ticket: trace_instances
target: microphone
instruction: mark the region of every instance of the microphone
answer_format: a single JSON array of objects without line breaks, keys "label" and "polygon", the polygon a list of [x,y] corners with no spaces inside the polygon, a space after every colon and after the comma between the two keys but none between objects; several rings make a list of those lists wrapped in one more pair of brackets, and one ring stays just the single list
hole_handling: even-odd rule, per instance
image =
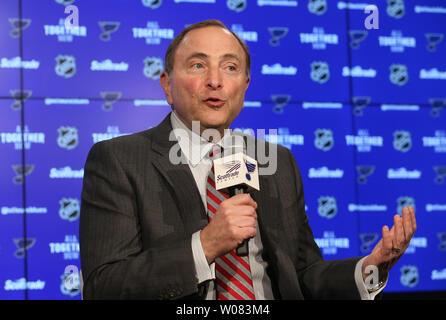
[{"label": "microphone", "polygon": [[[243,152],[238,152],[218,159],[213,160],[216,190],[228,190],[231,197],[238,194],[253,192],[255,190],[260,191],[259,182],[257,161],[249,157]],[[238,256],[248,256],[248,239],[246,239],[235,249]]]}]

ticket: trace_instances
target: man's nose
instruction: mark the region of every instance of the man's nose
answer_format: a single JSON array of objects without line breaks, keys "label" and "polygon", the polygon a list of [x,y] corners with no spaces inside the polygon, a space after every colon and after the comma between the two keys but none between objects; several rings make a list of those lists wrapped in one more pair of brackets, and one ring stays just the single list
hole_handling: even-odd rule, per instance
[{"label": "man's nose", "polygon": [[207,75],[207,82],[206,84],[208,88],[215,90],[221,88],[223,84],[221,75],[219,70],[217,69],[209,69]]}]

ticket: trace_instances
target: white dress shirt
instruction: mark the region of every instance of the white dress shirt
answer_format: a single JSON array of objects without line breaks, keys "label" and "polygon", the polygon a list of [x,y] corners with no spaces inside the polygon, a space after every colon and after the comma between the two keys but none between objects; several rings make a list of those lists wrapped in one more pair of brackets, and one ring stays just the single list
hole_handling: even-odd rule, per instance
[{"label": "white dress shirt", "polygon": [[[223,139],[216,143],[209,142],[185,126],[183,122],[172,111],[171,116],[171,122],[174,133],[182,152],[188,161],[189,166],[201,196],[204,208],[207,208],[206,197],[206,191],[207,177],[213,164],[206,157],[209,153],[215,144],[221,145]],[[270,300],[274,299],[272,288],[271,281],[266,272],[267,262],[262,259],[263,246],[259,229],[257,224],[257,236],[248,240],[249,253],[248,257],[250,266],[254,292],[256,300]],[[208,264],[201,243],[199,230],[192,235],[192,249],[198,283],[208,281],[208,289],[206,295],[206,300],[216,300],[216,293],[214,284],[215,276],[215,263]],[[355,268],[355,279],[361,299],[366,300],[372,300],[384,287],[374,293],[369,293],[363,280],[362,275],[362,267],[363,259],[359,260]],[[192,157],[192,151],[200,150],[198,158],[196,152]]]}]

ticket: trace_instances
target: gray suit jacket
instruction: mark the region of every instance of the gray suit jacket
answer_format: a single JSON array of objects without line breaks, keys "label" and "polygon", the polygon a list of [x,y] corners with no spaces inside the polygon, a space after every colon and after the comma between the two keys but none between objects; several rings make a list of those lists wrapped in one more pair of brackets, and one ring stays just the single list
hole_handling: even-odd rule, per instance
[{"label": "gray suit jacket", "polygon": [[[196,184],[187,164],[173,165],[169,160],[169,151],[176,142],[168,140],[171,128],[169,115],[157,127],[138,133],[97,143],[90,150],[84,170],[79,237],[80,241],[81,265],[84,280],[83,299],[146,299],[203,298],[206,284],[198,285],[196,277],[191,245],[191,234],[207,226],[208,220]],[[359,295],[354,278],[355,266],[360,257],[338,260],[324,261],[311,231],[306,214],[302,180],[294,155],[286,148],[278,146],[278,162],[276,174],[268,176],[260,176],[260,191],[251,195],[258,204],[258,222],[264,250],[263,258],[268,264],[267,271],[272,283],[274,296],[278,299],[358,299]]]}]

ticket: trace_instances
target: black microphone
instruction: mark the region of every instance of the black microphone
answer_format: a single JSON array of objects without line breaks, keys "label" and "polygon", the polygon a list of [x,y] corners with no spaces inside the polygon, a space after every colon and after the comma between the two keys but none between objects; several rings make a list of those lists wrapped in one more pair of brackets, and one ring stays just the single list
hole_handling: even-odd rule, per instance
[{"label": "black microphone", "polygon": [[[241,257],[243,256],[247,256],[249,252],[248,243],[249,239],[245,239],[236,249],[236,254]],[[247,192],[247,187],[243,185],[240,185],[231,187],[228,188],[229,192],[231,198],[235,195],[239,194],[243,194]]]}]

